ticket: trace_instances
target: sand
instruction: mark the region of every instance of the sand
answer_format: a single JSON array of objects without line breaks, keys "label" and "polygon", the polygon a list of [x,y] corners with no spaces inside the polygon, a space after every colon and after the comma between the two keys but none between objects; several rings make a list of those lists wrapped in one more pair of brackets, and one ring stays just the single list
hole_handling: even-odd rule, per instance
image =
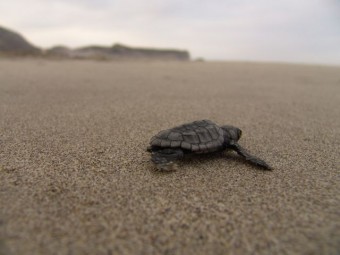
[{"label": "sand", "polygon": [[[25,60],[0,60],[0,254],[340,254],[340,191],[339,187],[340,103],[340,67],[276,64],[188,62],[179,63],[173,62],[156,63]],[[246,163],[233,153],[188,158],[181,162],[177,172],[167,174],[156,172],[145,150],[152,135],[163,129],[198,119],[210,119],[220,124],[232,124],[242,128],[243,134],[240,143],[254,154],[264,159],[275,168],[272,172],[260,170]]]}]

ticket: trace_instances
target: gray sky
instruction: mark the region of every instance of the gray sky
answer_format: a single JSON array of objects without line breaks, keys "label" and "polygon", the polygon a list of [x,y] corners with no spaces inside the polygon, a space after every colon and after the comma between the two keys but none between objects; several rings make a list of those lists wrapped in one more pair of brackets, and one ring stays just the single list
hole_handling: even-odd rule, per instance
[{"label": "gray sky", "polygon": [[188,49],[194,57],[202,57],[213,60],[252,60],[340,64],[340,0],[181,0],[4,0],[0,0],[0,25],[20,32],[30,41],[38,46],[47,47],[61,44],[74,47],[92,44],[110,45],[117,42],[133,46],[164,47]]}]

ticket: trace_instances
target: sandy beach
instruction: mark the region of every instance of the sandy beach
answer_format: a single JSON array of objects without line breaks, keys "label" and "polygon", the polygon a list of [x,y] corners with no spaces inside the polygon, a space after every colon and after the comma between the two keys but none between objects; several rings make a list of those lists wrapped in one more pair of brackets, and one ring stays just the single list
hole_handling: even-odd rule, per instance
[{"label": "sandy beach", "polygon": [[[0,254],[215,254],[340,254],[340,191],[339,187],[340,103],[340,67],[304,65],[218,62],[144,62],[52,61],[35,59],[17,60],[1,59],[0,64]],[[274,171],[263,171],[248,164],[231,151],[221,155],[208,155],[187,158],[180,163],[178,171],[168,174],[156,172],[146,148],[151,137],[159,131],[184,123],[207,118],[219,124],[232,124],[242,129],[243,133],[240,144],[273,166]]]}]

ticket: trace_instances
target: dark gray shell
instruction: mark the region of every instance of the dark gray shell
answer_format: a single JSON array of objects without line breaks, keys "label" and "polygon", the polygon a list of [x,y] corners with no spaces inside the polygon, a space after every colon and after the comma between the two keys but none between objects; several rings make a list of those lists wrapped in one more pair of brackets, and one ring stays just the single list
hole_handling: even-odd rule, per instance
[{"label": "dark gray shell", "polygon": [[223,149],[224,139],[224,131],[218,126],[210,120],[202,120],[190,123],[184,124],[180,126],[170,129],[159,132],[157,135],[151,138],[150,145],[155,147],[168,148],[180,148],[191,151],[197,153],[202,153],[216,151]]}]

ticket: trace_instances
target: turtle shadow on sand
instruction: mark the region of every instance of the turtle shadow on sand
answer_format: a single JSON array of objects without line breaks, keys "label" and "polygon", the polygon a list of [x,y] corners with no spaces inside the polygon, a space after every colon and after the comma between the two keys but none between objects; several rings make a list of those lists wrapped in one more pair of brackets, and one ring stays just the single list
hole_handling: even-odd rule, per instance
[{"label": "turtle shadow on sand", "polygon": [[260,166],[255,166],[250,162],[245,162],[245,160],[232,151],[225,151],[221,152],[215,152],[207,154],[202,154],[198,155],[192,154],[187,155],[180,161],[175,164],[173,171],[164,171],[160,170],[154,167],[150,170],[155,174],[170,174],[176,171],[180,171],[185,169],[190,166],[192,167],[205,169],[210,166],[214,163],[219,160],[225,165],[225,169],[230,169],[231,164],[233,161],[232,165],[234,169],[236,165],[240,164],[240,166],[245,165],[251,170],[256,170],[263,171]]}]

